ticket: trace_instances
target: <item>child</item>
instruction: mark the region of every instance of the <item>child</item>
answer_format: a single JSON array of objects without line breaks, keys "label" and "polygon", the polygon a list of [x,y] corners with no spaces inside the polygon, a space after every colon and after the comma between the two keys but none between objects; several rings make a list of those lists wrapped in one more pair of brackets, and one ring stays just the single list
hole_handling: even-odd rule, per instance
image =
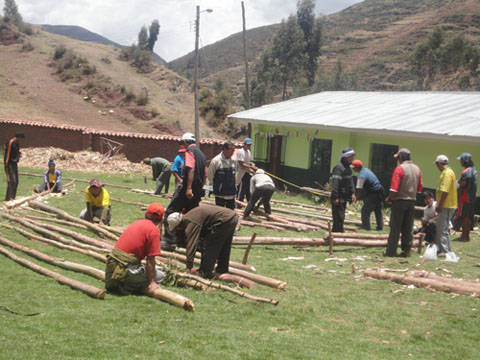
[{"label": "child", "polygon": [[432,193],[427,191],[423,193],[424,199],[426,205],[424,209],[424,215],[422,219],[422,227],[421,232],[425,232],[425,241],[428,243],[434,243],[435,239],[436,225],[437,215],[436,210],[436,202]]},{"label": "child", "polygon": [[34,189],[35,192],[40,193],[45,192],[43,191],[48,191],[56,193],[64,193],[63,188],[61,183],[62,175],[60,171],[56,170],[56,166],[54,160],[49,160],[48,165],[48,171],[44,174],[43,183],[39,187]]}]

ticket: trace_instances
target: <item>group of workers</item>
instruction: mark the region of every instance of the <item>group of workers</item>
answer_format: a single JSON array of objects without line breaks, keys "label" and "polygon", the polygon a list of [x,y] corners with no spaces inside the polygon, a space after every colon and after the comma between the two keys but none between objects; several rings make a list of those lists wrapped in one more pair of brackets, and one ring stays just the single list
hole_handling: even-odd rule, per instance
[{"label": "group of workers", "polygon": [[[202,151],[198,148],[193,134],[187,132],[182,136],[177,155],[172,164],[164,158],[146,158],[143,162],[152,166],[153,179],[157,181],[155,193],[168,192],[171,173],[175,176],[175,191],[166,210],[160,203],[153,203],[147,208],[144,219],[134,222],[122,233],[113,250],[107,257],[106,274],[106,289],[120,294],[143,293],[152,293],[166,276],[155,267],[155,256],[160,255],[161,248],[169,250],[179,246],[186,248],[186,265],[189,272],[207,278],[211,278],[228,272],[231,245],[238,218],[235,211],[237,200],[242,201],[245,197],[249,200],[242,216],[248,219],[251,212],[263,203],[267,217],[271,215],[270,200],[275,190],[275,184],[271,177],[252,163],[250,149],[253,140],[245,138],[241,149],[235,149],[233,142],[227,141],[223,144],[221,152],[208,163]],[[334,166],[331,176],[331,200],[333,223],[332,232],[343,232],[346,207],[347,203],[363,199],[361,213],[362,227],[369,231],[371,212],[375,214],[377,231],[384,227],[382,208],[384,203],[391,206],[390,231],[385,256],[410,257],[413,235],[414,207],[417,197],[423,190],[422,174],[420,168],[412,162],[410,150],[402,147],[394,156],[398,164],[393,173],[388,196],[376,175],[359,160],[355,159],[356,153],[352,148],[344,148],[339,163]],[[457,226],[462,228],[461,241],[468,241],[473,224],[478,177],[471,154],[464,153],[457,157],[464,169],[457,183],[454,172],[449,166],[449,159],[444,155],[438,155],[434,162],[440,173],[439,185],[436,190],[436,201],[430,192],[423,192],[425,205],[421,231],[425,233],[425,241],[437,243],[439,256],[443,256],[450,251],[450,230],[452,218]],[[85,207],[79,217],[90,222],[97,216],[101,225],[109,225],[111,218],[110,194],[98,178],[90,180],[85,192]],[[18,133],[6,144],[4,161],[7,178],[7,201],[15,198],[18,181],[18,171],[17,164],[20,158],[20,143],[25,137],[23,133]],[[35,192],[62,192],[61,172],[56,169],[54,160],[50,160],[41,185]],[[216,205],[200,204],[207,181],[211,184]],[[199,269],[193,269],[196,250],[201,251],[201,260]],[[401,235],[401,253],[397,255],[398,240]],[[162,222],[164,226],[163,237],[160,228]],[[355,184],[353,172],[357,174]]]},{"label": "group of workers", "polygon": [[[373,211],[375,215],[377,230],[383,230],[383,218],[382,207],[384,202],[391,207],[390,229],[385,256],[409,257],[413,238],[413,228],[415,204],[418,194],[422,194],[423,187],[422,174],[420,168],[412,162],[410,149],[402,148],[393,156],[398,161],[398,165],[393,172],[389,192],[385,194],[384,189],[376,175],[369,169],[365,168],[360,160],[354,160],[356,153],[352,148],[345,148],[342,152],[340,161],[333,169],[331,179],[331,200],[333,223],[332,232],[343,232],[346,207],[347,202],[355,202],[359,199],[363,198],[363,205],[361,210],[362,226],[365,230],[370,230],[370,216]],[[444,256],[451,251],[450,242],[450,231],[452,227],[463,232],[458,241],[469,241],[474,221],[475,203],[478,181],[478,175],[473,162],[472,155],[468,153],[462,153],[457,159],[463,168],[458,181],[453,170],[449,166],[449,160],[447,156],[442,154],[437,156],[434,163],[440,172],[439,184],[436,190],[436,202],[432,193],[424,191],[423,196],[425,205],[421,231],[425,233],[425,240],[436,244],[439,256]],[[401,235],[401,253],[397,254],[398,241]],[[357,173],[356,186],[354,183],[353,172]]]}]

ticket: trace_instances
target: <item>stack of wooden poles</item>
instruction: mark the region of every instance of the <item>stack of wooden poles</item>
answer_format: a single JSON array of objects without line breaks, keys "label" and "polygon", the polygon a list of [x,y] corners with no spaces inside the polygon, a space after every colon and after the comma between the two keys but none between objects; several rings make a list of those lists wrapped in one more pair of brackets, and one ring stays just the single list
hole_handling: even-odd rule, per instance
[{"label": "stack of wooden poles", "polygon": [[[16,231],[28,239],[85,255],[93,258],[102,263],[106,263],[106,256],[113,247],[118,238],[120,231],[85,221],[71,215],[64,211],[37,201],[29,201],[29,207],[24,207],[13,212],[0,211],[0,217],[9,221],[1,222],[0,226]],[[277,300],[259,297],[220,283],[225,282],[233,283],[245,287],[252,287],[255,283],[279,289],[285,289],[285,282],[257,274],[252,266],[230,262],[230,273],[220,276],[219,281],[207,280],[195,275],[185,273],[185,255],[180,253],[172,253],[164,252],[158,259],[158,263],[165,271],[174,276],[176,284],[180,286],[190,286],[197,289],[220,289],[254,301],[263,303],[278,304]],[[37,250],[15,243],[0,234],[0,244],[25,253],[40,260],[62,268],[91,276],[98,280],[105,281],[104,271],[91,266],[77,263],[61,258],[50,256]],[[33,263],[16,255],[0,245],[0,253],[22,265],[42,274],[53,278],[62,283],[98,299],[103,299],[105,295],[104,290],[67,277]],[[152,296],[157,299],[165,301],[190,311],[194,311],[194,305],[191,300],[179,294],[160,287]],[[71,229],[86,230],[96,235],[96,238]]]}]

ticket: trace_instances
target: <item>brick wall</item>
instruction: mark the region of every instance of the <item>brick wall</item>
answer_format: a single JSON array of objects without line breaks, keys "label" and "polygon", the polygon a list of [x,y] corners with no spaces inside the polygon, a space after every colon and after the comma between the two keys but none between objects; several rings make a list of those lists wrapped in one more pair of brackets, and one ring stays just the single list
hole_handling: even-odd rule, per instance
[{"label": "brick wall", "polygon": [[[90,148],[94,151],[101,152],[102,137],[124,144],[121,152],[125,154],[128,159],[133,162],[138,162],[147,157],[161,156],[172,161],[177,153],[180,137],[165,135],[159,135],[113,132],[100,131],[86,128],[66,125],[58,125],[45,123],[8,120],[0,120],[0,142],[3,146],[17,132],[22,132],[26,135],[22,147],[47,147],[51,146],[61,148],[70,151],[78,151]],[[208,159],[210,159],[221,151],[222,140],[203,139],[200,146]]]}]

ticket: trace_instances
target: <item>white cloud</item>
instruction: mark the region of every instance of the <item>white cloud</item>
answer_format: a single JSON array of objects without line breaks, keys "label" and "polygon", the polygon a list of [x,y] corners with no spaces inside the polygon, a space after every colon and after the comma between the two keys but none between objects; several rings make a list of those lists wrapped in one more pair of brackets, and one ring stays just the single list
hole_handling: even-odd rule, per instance
[{"label": "white cloud", "polygon": [[[158,41],[155,47],[155,51],[164,58],[169,61],[192,51],[194,47],[194,24],[196,13],[196,4],[202,9],[212,8],[213,13],[201,13],[200,28],[201,45],[206,45],[222,39],[231,34],[241,31],[242,27],[240,0],[100,0],[15,0],[25,21],[36,24],[69,25],[78,25],[97,33],[121,44],[128,45],[136,41],[138,33],[142,25],[149,25],[153,19],[158,19],[161,27]],[[245,0],[247,29],[279,22],[290,14],[294,13],[296,8],[296,0]],[[317,11],[325,14],[334,12],[362,0],[316,0]],[[4,1],[0,0],[0,6],[3,10]]]}]

